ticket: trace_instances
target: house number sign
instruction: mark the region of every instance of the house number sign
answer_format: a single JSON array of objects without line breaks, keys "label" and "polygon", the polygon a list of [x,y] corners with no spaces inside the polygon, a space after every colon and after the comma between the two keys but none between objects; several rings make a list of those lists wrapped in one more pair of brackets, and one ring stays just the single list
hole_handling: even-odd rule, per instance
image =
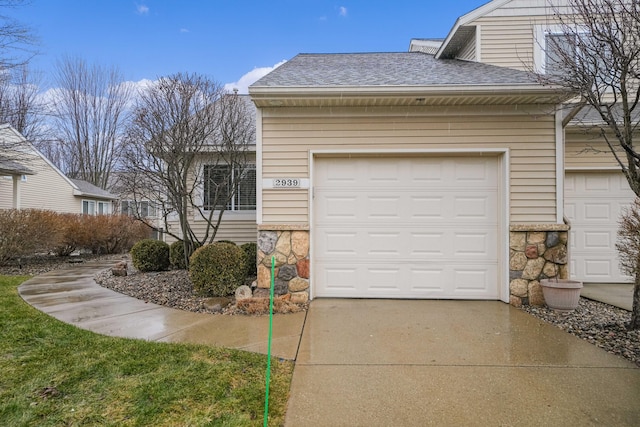
[{"label": "house number sign", "polygon": [[308,189],[310,183],[308,178],[267,178],[263,180],[263,188],[268,189]]},{"label": "house number sign", "polygon": [[273,180],[273,188],[300,188],[301,186],[301,180],[297,178],[276,178],[274,179]]}]

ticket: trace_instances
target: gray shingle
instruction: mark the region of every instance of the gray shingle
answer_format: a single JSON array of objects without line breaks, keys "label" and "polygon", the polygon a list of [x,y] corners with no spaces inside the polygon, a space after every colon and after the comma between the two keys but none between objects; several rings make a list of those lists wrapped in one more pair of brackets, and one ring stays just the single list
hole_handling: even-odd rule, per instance
[{"label": "gray shingle", "polygon": [[70,179],[78,188],[83,194],[83,195],[92,196],[99,198],[110,199],[116,199],[117,197],[109,192],[94,185],[86,181],[77,179]]},{"label": "gray shingle", "polygon": [[459,60],[436,60],[433,55],[416,52],[398,53],[313,54],[300,54],[254,83],[251,87],[316,87],[399,86],[444,86],[467,85],[537,85],[536,77],[529,73],[521,71],[479,63]]}]

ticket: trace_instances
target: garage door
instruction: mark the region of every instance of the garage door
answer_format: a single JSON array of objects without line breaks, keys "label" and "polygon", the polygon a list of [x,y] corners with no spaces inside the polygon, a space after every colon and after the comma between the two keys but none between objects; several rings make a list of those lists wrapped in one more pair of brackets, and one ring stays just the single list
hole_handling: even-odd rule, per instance
[{"label": "garage door", "polygon": [[601,282],[605,283],[630,282],[631,278],[622,274],[619,269],[615,245],[617,233],[617,224],[623,207],[628,205],[633,199],[634,195],[621,172],[602,173],[568,172],[565,178],[565,214],[571,222],[570,247],[571,262],[570,267],[572,278],[586,282]]},{"label": "garage door", "polygon": [[469,158],[440,158],[428,157],[388,158],[322,158],[315,161],[313,206],[314,210],[313,236],[314,248],[314,295],[320,297],[491,299],[499,299],[498,282],[498,161],[497,157]]}]

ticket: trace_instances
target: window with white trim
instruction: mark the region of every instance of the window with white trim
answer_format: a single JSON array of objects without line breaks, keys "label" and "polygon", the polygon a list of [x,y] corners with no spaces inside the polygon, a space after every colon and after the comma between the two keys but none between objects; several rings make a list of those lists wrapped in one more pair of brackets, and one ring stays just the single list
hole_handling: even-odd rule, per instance
[{"label": "window with white trim", "polygon": [[576,38],[576,34],[569,34],[547,33],[545,36],[545,74],[550,75],[563,75],[567,62],[570,58],[577,58]]},{"label": "window with white trim", "polygon": [[121,214],[131,216],[138,216],[142,218],[156,217],[157,213],[157,209],[156,204],[150,201],[139,201],[137,202],[133,200],[122,200],[120,203],[121,210]]},{"label": "window with white trim", "polygon": [[217,200],[226,200],[231,190],[233,179],[240,180],[237,191],[225,207],[225,210],[236,211],[256,211],[256,172],[255,165],[246,166],[243,171],[236,170],[230,165],[204,165],[203,170],[203,209],[208,210],[219,208],[219,206],[215,206]]},{"label": "window with white trim", "polygon": [[88,200],[82,200],[82,213],[86,215],[103,215],[110,214],[111,208],[110,210],[111,202],[100,201]]}]

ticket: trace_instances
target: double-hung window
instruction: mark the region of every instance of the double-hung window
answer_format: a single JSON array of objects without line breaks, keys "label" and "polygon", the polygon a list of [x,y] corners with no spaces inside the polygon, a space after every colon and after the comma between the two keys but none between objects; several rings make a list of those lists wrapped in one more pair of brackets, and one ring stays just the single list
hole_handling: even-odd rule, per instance
[{"label": "double-hung window", "polygon": [[550,75],[557,75],[559,76],[564,74],[568,65],[573,58],[574,61],[577,57],[577,52],[575,34],[549,33],[545,35],[545,74]]},{"label": "double-hung window", "polygon": [[136,202],[133,200],[124,200],[120,202],[121,208],[121,213],[124,215],[134,216],[138,216],[141,218],[155,217],[157,215],[155,203],[148,201],[142,201]]},{"label": "double-hung window", "polygon": [[[236,211],[252,211],[256,209],[256,170],[254,165],[245,166],[242,171],[229,165],[219,164],[217,165],[205,165],[203,169],[203,181],[204,185],[203,192],[203,206],[205,210],[219,210],[222,206],[225,210]],[[233,196],[229,197],[232,192],[234,182],[237,182],[237,190]],[[221,205],[226,202],[224,206]]]},{"label": "double-hung window", "polygon": [[82,200],[82,213],[86,215],[103,215],[110,214],[110,202],[99,201],[87,200]]}]

